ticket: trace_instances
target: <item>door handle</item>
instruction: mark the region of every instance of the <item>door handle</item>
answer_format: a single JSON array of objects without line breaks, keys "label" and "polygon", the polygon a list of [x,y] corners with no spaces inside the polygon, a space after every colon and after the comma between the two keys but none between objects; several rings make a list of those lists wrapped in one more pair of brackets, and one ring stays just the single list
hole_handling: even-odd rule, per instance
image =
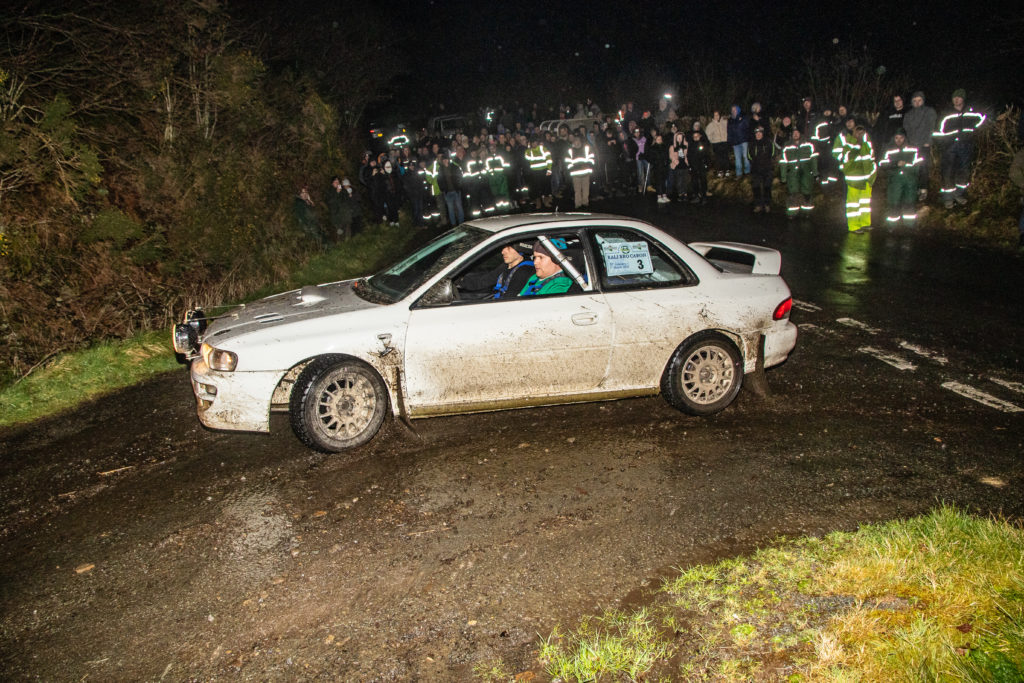
[{"label": "door handle", "polygon": [[592,312],[586,312],[584,313],[577,313],[572,315],[571,319],[574,324],[582,326],[591,325],[595,324],[597,321],[597,314]]}]

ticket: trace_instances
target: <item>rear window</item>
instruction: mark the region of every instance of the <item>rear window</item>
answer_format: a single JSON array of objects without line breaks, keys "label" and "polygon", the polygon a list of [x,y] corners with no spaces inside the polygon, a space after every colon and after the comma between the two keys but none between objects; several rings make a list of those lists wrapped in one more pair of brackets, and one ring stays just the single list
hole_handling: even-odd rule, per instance
[{"label": "rear window", "polygon": [[611,228],[607,229],[598,228],[591,231],[602,288],[610,290],[633,289],[687,285],[695,281],[694,277],[671,257],[661,245],[647,237],[631,231]]}]

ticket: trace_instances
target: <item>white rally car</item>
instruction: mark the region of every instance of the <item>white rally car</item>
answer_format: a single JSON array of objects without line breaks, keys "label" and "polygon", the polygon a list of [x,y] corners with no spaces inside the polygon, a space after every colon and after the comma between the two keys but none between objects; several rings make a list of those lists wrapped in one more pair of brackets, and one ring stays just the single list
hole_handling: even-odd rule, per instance
[{"label": "white rally car", "polygon": [[[401,419],[659,394],[681,411],[704,416],[726,408],[738,394],[744,375],[783,362],[796,344],[797,328],[790,320],[791,294],[780,274],[781,256],[776,250],[738,243],[685,243],[642,221],[600,214],[541,214],[498,217],[469,222],[443,234],[397,264],[370,277],[305,287],[246,304],[208,320],[195,309],[173,331],[175,350],[191,360],[191,376],[200,421],[210,428],[266,432],[272,410],[287,410],[296,436],[311,448],[331,453],[363,444],[375,435],[388,413]],[[514,244],[524,251],[539,241],[574,283],[567,292],[534,297],[469,290],[465,284],[502,267],[502,248]]]}]

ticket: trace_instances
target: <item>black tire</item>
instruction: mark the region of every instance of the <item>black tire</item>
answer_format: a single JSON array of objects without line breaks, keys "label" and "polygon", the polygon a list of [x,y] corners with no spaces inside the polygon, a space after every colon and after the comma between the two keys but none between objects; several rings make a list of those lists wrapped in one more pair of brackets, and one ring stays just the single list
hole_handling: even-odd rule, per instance
[{"label": "black tire", "polygon": [[735,399],[741,388],[743,377],[742,359],[738,350],[733,342],[719,333],[707,331],[694,335],[679,346],[673,354],[664,372],[661,383],[662,394],[670,405],[687,414],[701,416],[711,415],[724,409]]},{"label": "black tire", "polygon": [[316,359],[304,368],[292,389],[289,404],[290,420],[294,433],[308,447],[322,452],[333,453],[360,446],[370,441],[380,428],[387,411],[388,397],[385,385],[376,371],[361,361],[343,356],[325,356]]}]

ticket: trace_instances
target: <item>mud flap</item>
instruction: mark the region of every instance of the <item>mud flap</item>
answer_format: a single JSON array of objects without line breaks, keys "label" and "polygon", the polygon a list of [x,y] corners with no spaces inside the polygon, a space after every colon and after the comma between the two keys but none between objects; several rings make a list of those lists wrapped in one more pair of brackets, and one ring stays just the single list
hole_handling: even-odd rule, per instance
[{"label": "mud flap", "polygon": [[406,429],[403,433],[414,438],[419,441],[423,441],[422,437],[413,426],[407,412],[404,400],[402,376],[401,369],[395,365],[394,374],[396,392],[395,392],[398,405],[394,415],[397,419],[393,420],[393,424],[397,424],[402,426]]},{"label": "mud flap", "polygon": [[757,351],[756,369],[745,375],[742,388],[748,391],[758,398],[766,398],[769,392],[766,376],[765,365],[765,346],[766,338],[763,334],[758,336]]}]

